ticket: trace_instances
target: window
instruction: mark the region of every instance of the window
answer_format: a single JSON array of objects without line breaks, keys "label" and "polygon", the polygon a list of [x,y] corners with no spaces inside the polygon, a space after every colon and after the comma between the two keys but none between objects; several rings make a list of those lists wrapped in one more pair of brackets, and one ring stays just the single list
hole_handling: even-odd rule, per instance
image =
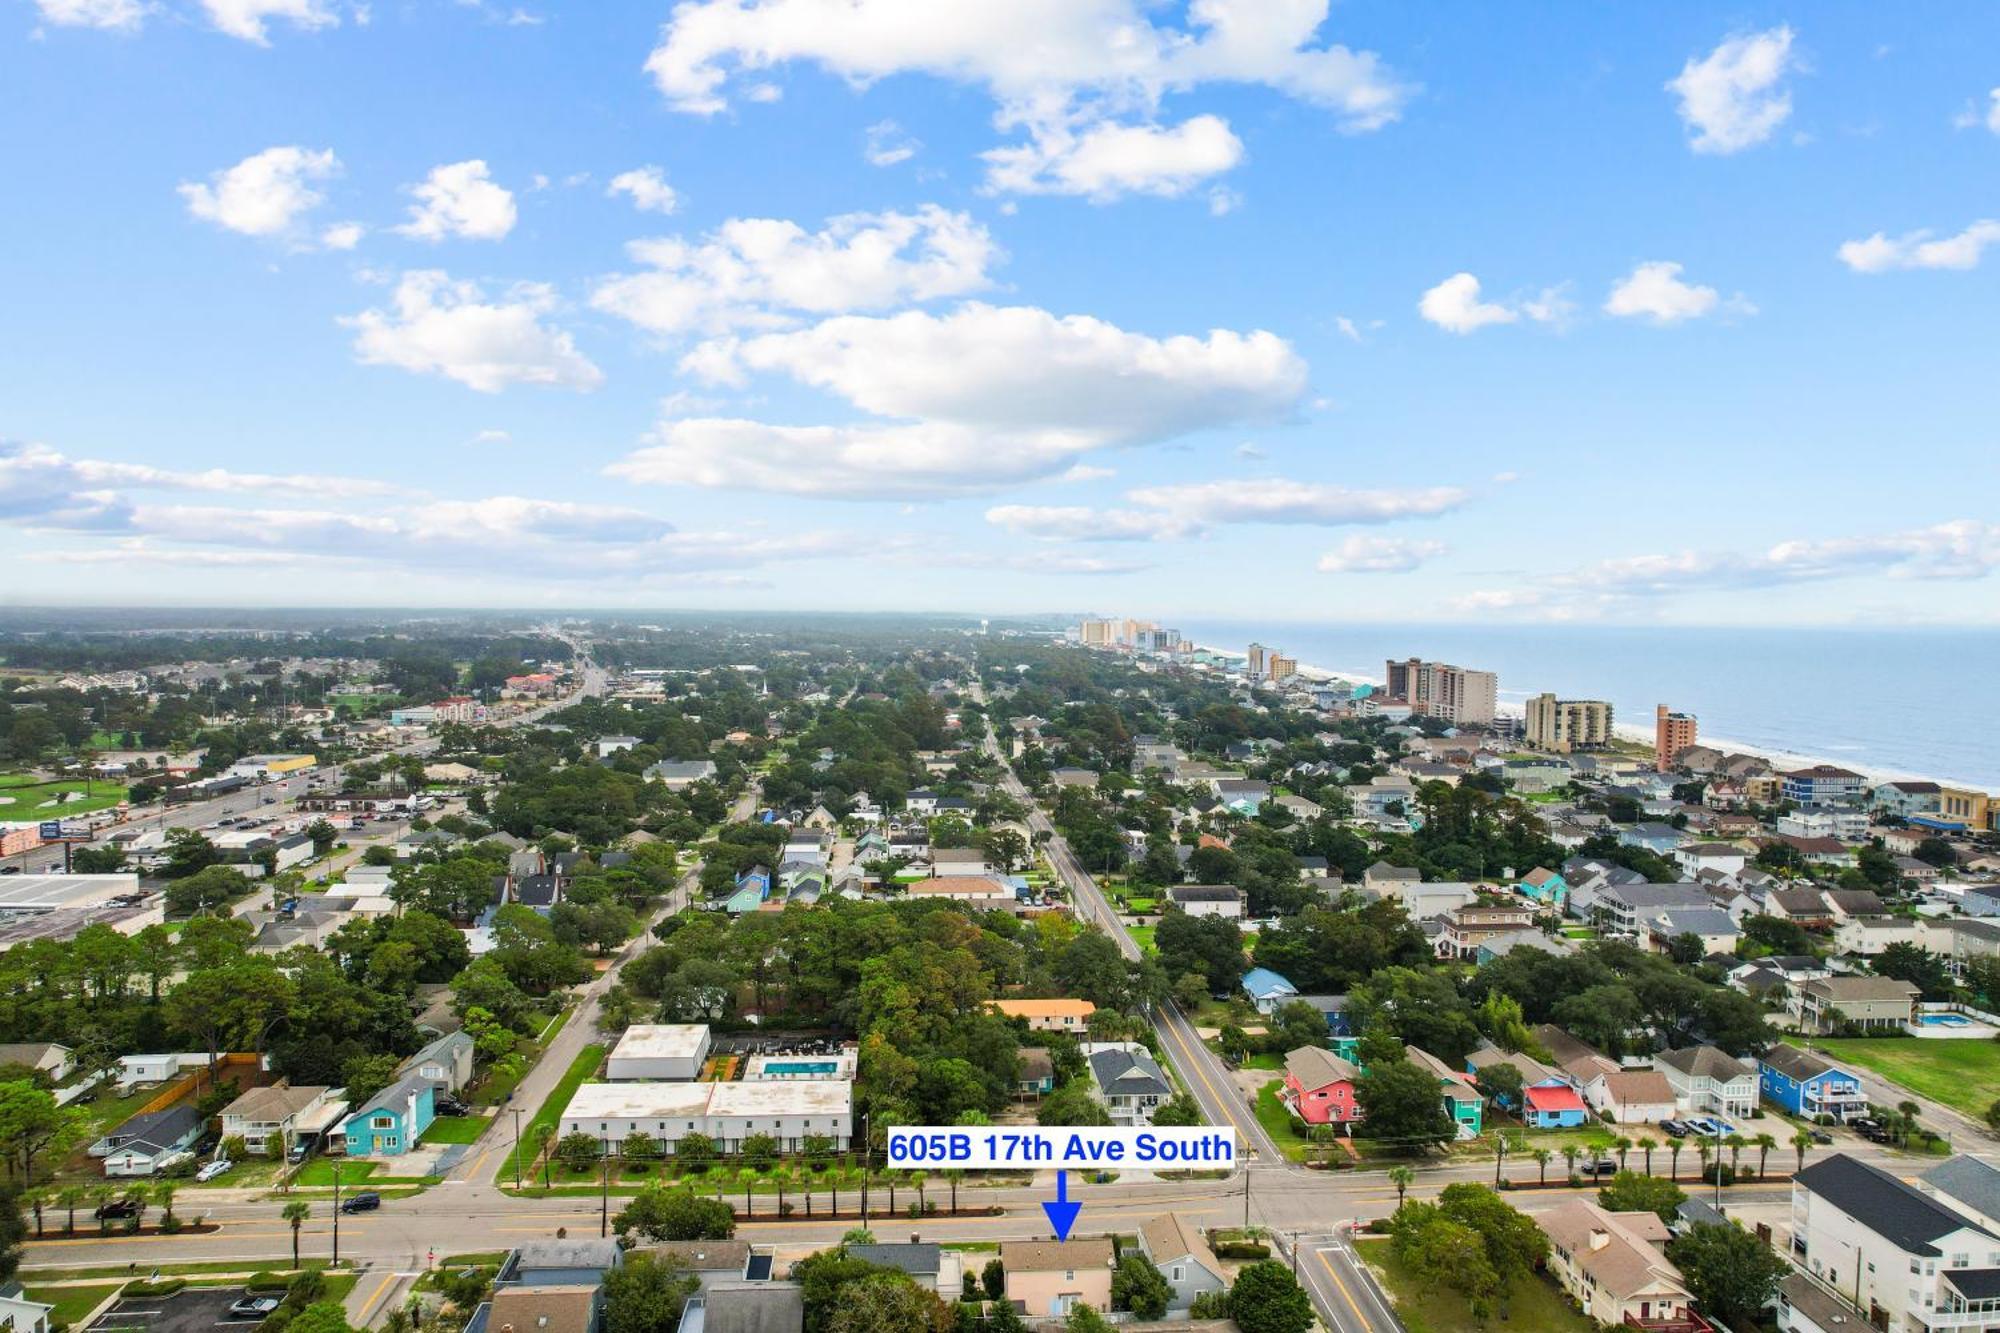
[{"label": "window", "polygon": [[1070,1281],[1074,1280],[1074,1270],[1065,1270],[1064,1281]]},{"label": "window", "polygon": [[395,1123],[392,1117],[385,1115],[377,1115],[371,1119],[371,1127],[377,1129],[388,1129],[393,1128]]}]

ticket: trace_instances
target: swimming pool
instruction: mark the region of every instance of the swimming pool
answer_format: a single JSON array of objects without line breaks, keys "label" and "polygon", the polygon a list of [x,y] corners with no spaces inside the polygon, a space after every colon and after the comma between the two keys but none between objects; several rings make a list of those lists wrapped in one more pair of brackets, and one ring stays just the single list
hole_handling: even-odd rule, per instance
[{"label": "swimming pool", "polygon": [[761,1073],[766,1077],[782,1078],[787,1077],[820,1078],[833,1076],[840,1068],[839,1062],[828,1060],[768,1060],[761,1066]]},{"label": "swimming pool", "polygon": [[1954,1013],[1933,1013],[1918,1015],[1915,1020],[1921,1026],[1965,1028],[1975,1026],[1972,1021],[1961,1015]]}]

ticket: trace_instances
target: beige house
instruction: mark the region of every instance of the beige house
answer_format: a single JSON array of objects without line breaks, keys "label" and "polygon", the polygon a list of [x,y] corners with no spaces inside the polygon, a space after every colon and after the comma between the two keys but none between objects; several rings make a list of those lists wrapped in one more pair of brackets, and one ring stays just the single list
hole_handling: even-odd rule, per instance
[{"label": "beige house", "polygon": [[1088,1000],[1059,998],[1041,999],[1001,999],[989,1001],[989,1007],[1006,1017],[1024,1019],[1031,1030],[1065,1032],[1081,1035],[1087,1031],[1088,1021],[1097,1006]]},{"label": "beige house", "polygon": [[1005,1272],[1005,1297],[1028,1318],[1063,1318],[1079,1304],[1104,1312],[1111,1306],[1111,1279],[1115,1259],[1113,1242],[1107,1237],[1061,1241],[1003,1241],[1000,1256]]},{"label": "beige house", "polygon": [[286,1137],[326,1130],[339,1119],[349,1103],[335,1095],[342,1090],[323,1086],[292,1086],[282,1083],[245,1092],[225,1107],[220,1115],[221,1133],[225,1137],[241,1135],[249,1152],[267,1154],[284,1151]]},{"label": "beige house", "polygon": [[1902,1028],[1911,1021],[1920,989],[1912,983],[1895,978],[1872,976],[1832,976],[1802,983],[1792,995],[1792,1009],[1803,1031],[1829,1033],[1847,1023],[1864,1028]]},{"label": "beige house", "polygon": [[1587,1198],[1575,1198],[1534,1218],[1552,1243],[1547,1268],[1587,1315],[1605,1326],[1670,1324],[1684,1320],[1696,1328],[1689,1306],[1691,1295],[1676,1266],[1665,1257],[1664,1246],[1670,1236],[1666,1225],[1654,1212],[1609,1212]]}]

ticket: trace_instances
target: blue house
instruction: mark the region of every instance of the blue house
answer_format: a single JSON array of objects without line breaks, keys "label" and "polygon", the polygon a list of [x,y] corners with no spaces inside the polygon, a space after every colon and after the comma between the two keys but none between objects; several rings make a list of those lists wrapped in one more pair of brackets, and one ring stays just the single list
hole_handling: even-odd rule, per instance
[{"label": "blue house", "polygon": [[1260,1014],[1269,1015],[1284,1004],[1298,996],[1297,988],[1286,978],[1266,968],[1252,967],[1242,978],[1241,987]]},{"label": "blue house", "polygon": [[1776,1104],[1792,1114],[1808,1118],[1826,1115],[1845,1122],[1867,1115],[1868,1103],[1857,1076],[1814,1053],[1779,1043],[1758,1059],[1760,1099]]},{"label": "blue house", "polygon": [[420,1073],[411,1073],[383,1089],[346,1119],[337,1133],[344,1139],[347,1157],[398,1156],[414,1148],[435,1117],[435,1084]]},{"label": "blue house", "polygon": [[1530,1128],[1553,1128],[1581,1126],[1589,1121],[1589,1111],[1579,1094],[1571,1077],[1525,1054],[1503,1051],[1490,1043],[1483,1043],[1467,1056],[1466,1072],[1476,1083],[1483,1070],[1497,1064],[1509,1064],[1520,1074],[1523,1086],[1520,1107],[1516,1107],[1514,1098],[1499,1093],[1493,1097],[1494,1104],[1504,1110],[1517,1110],[1523,1123]]}]

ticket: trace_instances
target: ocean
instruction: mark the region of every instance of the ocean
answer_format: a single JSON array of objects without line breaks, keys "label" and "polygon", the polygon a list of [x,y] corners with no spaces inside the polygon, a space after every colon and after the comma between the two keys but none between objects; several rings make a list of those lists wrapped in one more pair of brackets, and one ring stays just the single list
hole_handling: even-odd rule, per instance
[{"label": "ocean", "polygon": [[1874,775],[1918,777],[2000,791],[2000,722],[1990,710],[2000,701],[2000,631],[1955,629],[1831,630],[1548,626],[1510,627],[1165,620],[1197,643],[1240,654],[1253,639],[1315,668],[1380,681],[1386,659],[1416,656],[1498,673],[1500,701],[1517,706],[1539,692],[1612,701],[1618,726],[1651,728],[1657,703],[1698,715],[1701,743],[1824,760]]}]

